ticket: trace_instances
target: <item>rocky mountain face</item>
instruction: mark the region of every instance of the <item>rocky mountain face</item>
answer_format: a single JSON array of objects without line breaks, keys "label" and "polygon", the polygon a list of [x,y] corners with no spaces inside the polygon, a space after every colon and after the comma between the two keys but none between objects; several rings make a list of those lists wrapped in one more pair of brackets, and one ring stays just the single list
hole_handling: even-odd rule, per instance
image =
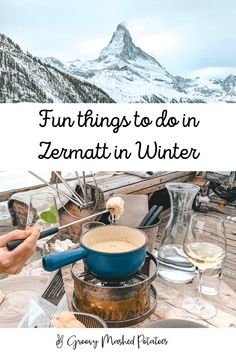
[{"label": "rocky mountain face", "polygon": [[37,58],[28,53],[23,52],[20,47],[5,35],[0,34],[0,103],[21,102],[38,102],[42,103],[49,102],[61,103],[94,102],[114,102],[104,91],[92,84],[87,82],[83,82],[74,76],[58,69],[61,66],[57,63],[52,61],[52,65],[48,65]]},{"label": "rocky mountain face", "polygon": [[236,96],[236,76],[231,74],[226,77],[225,80],[221,81],[220,84],[222,88],[229,96],[234,97]]},{"label": "rocky mountain face", "polygon": [[43,61],[63,71],[81,79],[97,85],[110,95],[117,102],[169,102],[173,103],[182,102],[203,102],[236,101],[236,76],[230,75],[224,80],[204,80],[200,78],[190,79],[172,75],[154,58],[146,53],[135,45],[127,28],[123,25],[119,24],[108,45],[102,50],[98,59],[84,63],[79,60],[63,63],[54,58],[47,58]]}]

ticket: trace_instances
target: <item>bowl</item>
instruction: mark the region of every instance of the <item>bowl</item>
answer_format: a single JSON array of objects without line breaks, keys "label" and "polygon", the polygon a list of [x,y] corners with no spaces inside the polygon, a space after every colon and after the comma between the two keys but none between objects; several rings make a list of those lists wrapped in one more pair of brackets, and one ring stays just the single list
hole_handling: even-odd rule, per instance
[{"label": "bowl", "polygon": [[74,312],[74,314],[77,320],[78,320],[87,328],[107,328],[105,321],[98,316],[90,314],[78,312]]},{"label": "bowl", "polygon": [[192,321],[179,319],[166,319],[168,320],[164,320],[154,321],[143,327],[147,328],[207,328],[207,327],[203,325]]}]

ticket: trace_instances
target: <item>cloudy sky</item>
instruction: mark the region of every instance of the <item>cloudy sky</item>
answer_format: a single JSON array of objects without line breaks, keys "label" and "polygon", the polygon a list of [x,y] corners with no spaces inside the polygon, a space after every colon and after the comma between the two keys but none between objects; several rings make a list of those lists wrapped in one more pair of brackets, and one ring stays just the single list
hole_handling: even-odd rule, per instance
[{"label": "cloudy sky", "polygon": [[236,47],[235,43],[236,23],[235,19],[236,9],[236,0],[230,0],[79,0],[0,0],[0,31],[13,39],[24,49],[38,56],[53,56],[59,59],[68,60],[80,59],[84,60],[97,58],[102,48],[107,45],[118,24],[122,22],[127,26],[135,44],[153,56],[172,74],[193,76],[199,73],[206,75],[224,75],[231,72],[236,73]]}]

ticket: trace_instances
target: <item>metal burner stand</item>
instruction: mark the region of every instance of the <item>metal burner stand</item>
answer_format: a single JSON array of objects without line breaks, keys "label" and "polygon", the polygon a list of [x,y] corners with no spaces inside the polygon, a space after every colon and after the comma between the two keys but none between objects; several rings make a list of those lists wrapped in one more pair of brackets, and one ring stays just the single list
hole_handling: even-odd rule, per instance
[{"label": "metal burner stand", "polygon": [[[156,290],[152,283],[157,274],[157,262],[155,258],[151,253],[147,252],[145,263],[141,270],[132,276],[117,283],[112,281],[108,282],[97,278],[87,272],[75,271],[79,262],[72,266],[71,271],[74,282],[74,291],[72,301],[72,306],[75,311],[80,311],[98,315],[105,321],[109,327],[122,327],[134,325],[144,320],[155,311],[157,303],[157,295]],[[79,265],[81,270],[81,263]]]}]

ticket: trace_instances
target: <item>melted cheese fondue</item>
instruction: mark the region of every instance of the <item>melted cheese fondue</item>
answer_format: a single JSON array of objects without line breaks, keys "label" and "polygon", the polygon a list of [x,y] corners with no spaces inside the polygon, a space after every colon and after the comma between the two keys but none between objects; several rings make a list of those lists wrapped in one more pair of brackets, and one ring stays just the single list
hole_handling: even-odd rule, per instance
[{"label": "melted cheese fondue", "polygon": [[92,246],[91,249],[92,249],[96,251],[112,253],[119,253],[131,251],[136,249],[137,247],[134,245],[128,242],[120,241],[116,241],[110,241],[100,242]]}]

